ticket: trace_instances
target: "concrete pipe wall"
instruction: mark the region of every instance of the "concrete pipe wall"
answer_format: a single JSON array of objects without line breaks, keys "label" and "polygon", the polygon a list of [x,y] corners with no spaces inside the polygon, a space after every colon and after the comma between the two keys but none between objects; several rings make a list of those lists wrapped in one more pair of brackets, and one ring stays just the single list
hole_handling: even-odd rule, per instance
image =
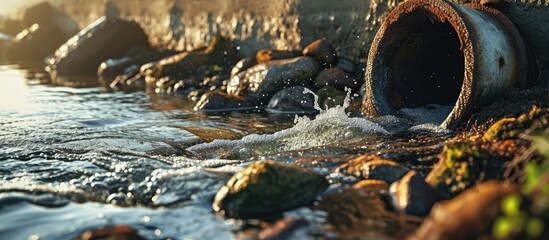
[{"label": "concrete pipe wall", "polygon": [[519,33],[511,21],[497,10],[477,5],[466,6],[443,0],[409,0],[400,5],[390,13],[378,32],[371,47],[368,59],[366,74],[366,93],[363,103],[363,113],[372,116],[394,114],[403,108],[414,108],[429,104],[454,104],[451,112],[441,125],[450,128],[455,127],[457,123],[475,109],[500,95],[506,90],[525,82],[527,70],[527,62],[525,46]]}]

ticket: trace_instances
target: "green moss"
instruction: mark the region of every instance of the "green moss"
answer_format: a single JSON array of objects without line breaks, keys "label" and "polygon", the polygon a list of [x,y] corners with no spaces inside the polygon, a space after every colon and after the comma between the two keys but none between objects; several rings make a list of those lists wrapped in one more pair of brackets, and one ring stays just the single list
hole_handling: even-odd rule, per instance
[{"label": "green moss", "polygon": [[507,139],[514,138],[518,138],[520,134],[524,132],[528,129],[532,134],[538,134],[545,129],[549,128],[549,109],[545,108],[541,108],[534,106],[531,111],[523,114],[516,118],[504,118],[498,121],[489,128],[483,136],[483,140],[490,142],[495,142]]}]

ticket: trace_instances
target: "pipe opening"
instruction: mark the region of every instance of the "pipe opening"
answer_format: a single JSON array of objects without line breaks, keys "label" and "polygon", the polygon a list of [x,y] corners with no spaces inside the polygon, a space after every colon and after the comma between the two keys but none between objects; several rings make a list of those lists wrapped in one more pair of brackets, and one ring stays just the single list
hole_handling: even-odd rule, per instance
[{"label": "pipe opening", "polygon": [[444,105],[455,104],[461,91],[464,75],[464,56],[460,48],[459,36],[450,23],[441,21],[432,13],[422,8],[402,16],[400,20],[391,26],[386,35],[383,60],[387,61],[382,65],[388,66],[388,98],[394,110],[405,108],[413,108],[429,104],[439,104]]}]

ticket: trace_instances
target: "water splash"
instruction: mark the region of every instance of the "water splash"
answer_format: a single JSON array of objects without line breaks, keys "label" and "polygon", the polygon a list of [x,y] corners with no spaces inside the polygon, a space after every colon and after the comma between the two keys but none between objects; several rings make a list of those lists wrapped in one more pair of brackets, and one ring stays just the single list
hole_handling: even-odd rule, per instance
[{"label": "water splash", "polygon": [[[261,135],[255,134],[249,135],[239,140],[218,140],[208,143],[196,145],[187,149],[201,157],[206,158],[222,157],[239,159],[243,159],[288,151],[306,149],[314,147],[330,145],[355,137],[361,137],[369,135],[384,134],[390,133],[378,124],[366,119],[362,117],[349,117],[345,110],[349,106],[350,98],[350,92],[349,90],[343,105],[324,110],[318,105],[318,96],[315,95],[315,108],[321,112],[314,119],[304,116],[295,118],[295,125],[291,128],[279,131],[273,134],[265,134]],[[309,94],[311,91],[304,90]]]}]

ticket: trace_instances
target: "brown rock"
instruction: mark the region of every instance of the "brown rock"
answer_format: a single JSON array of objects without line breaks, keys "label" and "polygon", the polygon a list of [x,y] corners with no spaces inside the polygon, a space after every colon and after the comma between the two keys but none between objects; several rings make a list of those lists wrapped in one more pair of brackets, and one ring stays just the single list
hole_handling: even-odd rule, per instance
[{"label": "brown rock", "polygon": [[500,212],[500,202],[506,196],[518,190],[516,186],[496,181],[489,181],[476,186],[463,192],[451,200],[441,202],[436,204],[433,208],[429,216],[410,239],[443,239],[447,240],[454,239],[476,239],[485,234],[491,234],[492,224]]},{"label": "brown rock", "polygon": [[338,67],[331,67],[331,68],[321,71],[315,79],[315,85],[317,89],[319,89],[326,86],[330,86],[335,88],[341,91],[345,91],[345,88],[349,88],[353,90],[357,90],[360,87],[355,77],[349,74]]},{"label": "brown rock", "polygon": [[400,180],[392,184],[390,188],[390,192],[395,208],[408,214],[422,216],[428,214],[434,204],[443,199],[440,195],[424,181],[423,177],[419,175],[416,171],[410,171]]},{"label": "brown rock", "polygon": [[298,51],[285,51],[268,49],[264,49],[257,52],[256,57],[257,62],[260,63],[266,62],[274,60],[285,59],[295,58],[301,55],[302,54]]},{"label": "brown rock", "polygon": [[303,55],[313,57],[317,59],[319,61],[325,64],[331,65],[332,64],[337,60],[337,56],[334,48],[332,45],[321,39],[318,39],[304,48],[303,53]]},{"label": "brown rock", "polygon": [[118,225],[113,227],[101,229],[85,231],[82,235],[73,240],[94,240],[98,239],[107,240],[142,240],[146,239],[137,234],[136,230],[129,226],[125,225]]},{"label": "brown rock", "polygon": [[363,155],[348,162],[338,167],[335,171],[341,173],[354,176],[358,178],[367,179],[373,179],[382,180],[391,183],[398,180],[410,170],[408,168],[400,165],[397,162],[379,157],[375,155]]},{"label": "brown rock", "polygon": [[258,238],[262,240],[288,239],[295,230],[299,228],[307,225],[309,223],[305,219],[299,218],[290,217],[286,217],[276,222],[276,223],[271,226],[263,230],[259,233]]},{"label": "brown rock", "polygon": [[195,106],[193,110],[202,111],[232,111],[246,108],[251,106],[246,100],[245,98],[239,96],[235,96],[224,93],[218,92],[209,92],[202,95],[200,99]]}]

